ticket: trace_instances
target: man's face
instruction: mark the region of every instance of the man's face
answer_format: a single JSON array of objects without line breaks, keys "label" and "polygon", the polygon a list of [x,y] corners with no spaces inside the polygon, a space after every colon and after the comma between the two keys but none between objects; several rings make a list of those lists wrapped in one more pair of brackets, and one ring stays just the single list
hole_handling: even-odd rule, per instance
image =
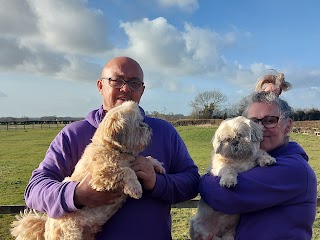
[{"label": "man's face", "polygon": [[131,59],[125,58],[117,58],[112,60],[107,64],[102,72],[101,78],[97,82],[97,86],[99,91],[103,98],[103,104],[104,110],[109,110],[116,106],[121,105],[125,101],[131,100],[139,103],[140,100],[144,91],[145,86],[142,86],[140,90],[135,91],[131,90],[127,83],[120,88],[115,88],[110,86],[108,78],[114,79],[122,79],[128,81],[136,81],[138,80],[143,81],[143,73],[139,65]]}]

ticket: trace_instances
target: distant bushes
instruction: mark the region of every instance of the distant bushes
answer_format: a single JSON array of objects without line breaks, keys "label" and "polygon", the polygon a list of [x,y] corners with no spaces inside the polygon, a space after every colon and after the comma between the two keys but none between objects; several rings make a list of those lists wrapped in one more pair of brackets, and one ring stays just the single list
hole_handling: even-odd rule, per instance
[{"label": "distant bushes", "polygon": [[222,119],[181,119],[174,121],[170,121],[175,127],[178,126],[198,125],[220,125],[220,123],[224,120]]},{"label": "distant bushes", "polygon": [[[170,121],[175,127],[178,126],[200,125],[212,125],[219,126],[220,124],[224,119],[178,119],[180,120]],[[320,120],[316,120],[314,121],[294,121],[294,127],[309,128],[316,128],[320,129]]]}]

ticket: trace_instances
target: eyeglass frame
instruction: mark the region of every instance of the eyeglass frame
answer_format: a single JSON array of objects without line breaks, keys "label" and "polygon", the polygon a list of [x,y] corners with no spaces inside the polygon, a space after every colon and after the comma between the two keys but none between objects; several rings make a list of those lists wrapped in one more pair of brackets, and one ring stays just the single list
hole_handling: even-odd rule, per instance
[{"label": "eyeglass frame", "polygon": [[[264,117],[260,119],[256,118],[252,117],[254,118],[248,118],[252,121],[259,124],[260,121],[262,125],[267,129],[272,129],[278,126],[279,122],[282,118],[283,117],[273,116],[264,116]],[[264,120],[269,117],[272,117],[277,119],[276,124],[276,125],[271,127],[267,126],[265,126],[264,121]]]},{"label": "eyeglass frame", "polygon": [[[131,78],[130,80],[126,80],[122,78],[116,78],[114,79],[110,77],[108,78],[99,78],[102,80],[108,80],[109,84],[110,87],[120,89],[126,84],[127,84],[131,91],[137,91],[141,90],[144,85],[144,82],[139,79],[140,78],[134,77],[136,78]],[[141,83],[141,85],[139,89],[132,89],[132,87],[130,85],[131,81],[132,83],[133,81]],[[117,81],[120,80],[122,81],[122,85],[120,87],[116,87],[111,85],[111,81]]]}]

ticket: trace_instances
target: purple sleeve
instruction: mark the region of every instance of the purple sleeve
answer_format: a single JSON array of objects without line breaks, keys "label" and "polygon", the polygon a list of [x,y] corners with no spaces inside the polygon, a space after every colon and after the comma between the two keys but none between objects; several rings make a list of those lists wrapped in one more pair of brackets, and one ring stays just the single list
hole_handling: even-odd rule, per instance
[{"label": "purple sleeve", "polygon": [[150,151],[150,155],[156,158],[161,162],[163,162],[166,169],[166,175],[157,174],[156,184],[151,194],[154,197],[173,204],[188,200],[194,198],[198,193],[198,187],[200,176],[198,172],[198,168],[195,164],[188,151],[182,139],[173,126],[169,125],[161,126],[159,133],[155,129],[153,136],[152,143]]},{"label": "purple sleeve", "polygon": [[316,180],[315,174],[305,159],[298,155],[282,157],[277,158],[277,162],[275,165],[266,167],[256,167],[238,175],[238,183],[235,187],[227,188],[219,186],[220,178],[209,174],[205,174],[200,181],[200,194],[203,200],[214,209],[229,214],[240,214],[258,210],[281,204],[293,204],[315,198]]},{"label": "purple sleeve", "polygon": [[66,134],[63,130],[56,137],[50,145],[45,157],[37,169],[33,171],[31,178],[25,190],[25,200],[28,207],[39,211],[46,212],[49,216],[54,218],[62,216],[64,213],[74,211],[77,209],[73,200],[75,187],[79,183],[75,182],[62,182],[64,178],[72,174],[75,165],[79,159],[83,150],[87,143],[79,141],[77,137],[70,134]]}]

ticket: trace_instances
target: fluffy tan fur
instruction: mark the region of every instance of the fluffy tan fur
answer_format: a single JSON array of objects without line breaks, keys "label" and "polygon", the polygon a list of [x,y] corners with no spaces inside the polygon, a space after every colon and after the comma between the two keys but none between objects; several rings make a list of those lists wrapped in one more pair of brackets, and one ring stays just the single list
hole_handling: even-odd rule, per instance
[{"label": "fluffy tan fur", "polygon": [[265,74],[259,78],[255,86],[255,91],[259,92],[262,91],[268,91],[273,92],[279,96],[280,95],[282,91],[286,91],[291,90],[292,86],[289,82],[285,81],[285,78],[283,73],[279,73],[273,69],[269,69],[269,73]]},{"label": "fluffy tan fur", "polygon": [[[135,173],[130,167],[136,156],[147,147],[151,139],[151,128],[144,122],[137,103],[129,101],[119,106],[114,108],[108,112],[98,128],[92,139],[92,143],[87,146],[72,175],[63,181],[80,181],[89,173],[92,177],[90,184],[92,188],[100,191],[122,189],[124,194],[119,198],[115,204],[92,208],[85,206],[81,210],[66,214],[62,217],[55,219],[49,217],[43,213],[38,213],[33,210],[27,210],[19,216],[17,216],[17,221],[12,222],[11,234],[19,240],[25,239],[32,240],[38,240],[42,239],[51,240],[87,240],[94,239],[97,232],[100,231],[101,227],[122,205],[125,201],[128,195],[133,198],[139,199],[142,194],[142,188]],[[154,158],[148,157],[153,164],[156,171],[162,173],[166,172],[161,164]]]},{"label": "fluffy tan fur", "polygon": [[[212,143],[214,148],[211,159],[211,167],[209,171],[211,174],[220,177],[220,185],[229,188],[237,185],[237,177],[238,173],[248,170],[258,165],[263,166],[274,164],[276,160],[263,150],[260,149],[260,143],[263,138],[263,126],[255,123],[244,117],[240,116],[235,118],[224,120],[216,131]],[[190,235],[192,240],[206,240],[213,239],[234,240],[235,229],[239,219],[239,215],[230,215],[215,211],[202,200],[200,199],[196,215],[190,220]]]}]

